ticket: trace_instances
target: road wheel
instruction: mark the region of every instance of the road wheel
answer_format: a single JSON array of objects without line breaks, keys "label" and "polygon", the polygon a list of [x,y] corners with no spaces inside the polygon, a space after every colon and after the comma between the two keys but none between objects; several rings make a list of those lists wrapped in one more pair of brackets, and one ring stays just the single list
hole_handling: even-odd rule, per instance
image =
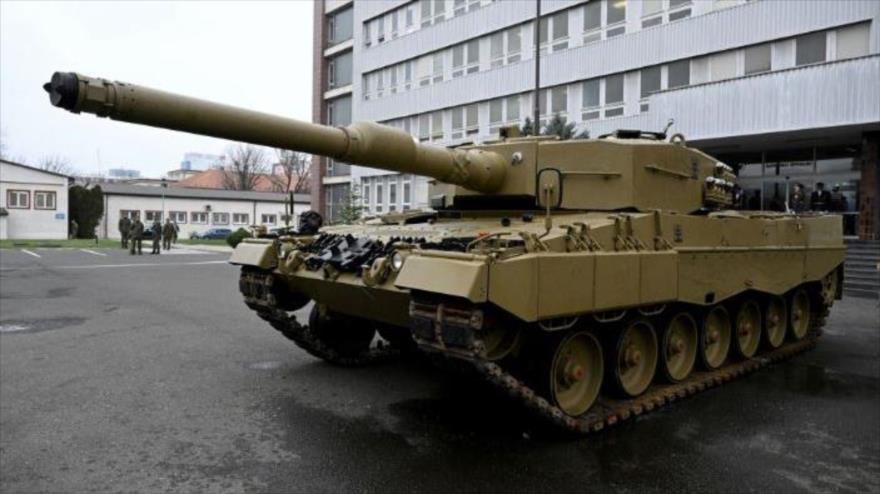
[{"label": "road wheel", "polygon": [[703,318],[700,334],[700,339],[698,347],[700,360],[703,366],[710,371],[722,366],[726,360],[730,349],[732,328],[729,313],[724,307],[719,305],[710,309]]},{"label": "road wheel", "polygon": [[312,334],[323,344],[340,355],[346,357],[355,357],[367,352],[375,335],[375,328],[367,321],[332,311],[322,304],[314,304],[309,317],[309,328]]},{"label": "road wheel", "polygon": [[597,339],[588,331],[575,331],[562,338],[552,336],[546,352],[539,363],[539,370],[542,387],[550,401],[568,415],[577,416],[586,412],[596,400],[602,385],[604,372],[602,349]]},{"label": "road wheel", "polygon": [[765,306],[764,315],[764,339],[768,346],[773,349],[778,348],[784,342],[786,334],[788,322],[787,306],[784,298],[777,296],[770,296]]},{"label": "road wheel", "polygon": [[658,345],[654,327],[645,319],[637,319],[628,323],[619,334],[613,347],[614,351],[611,355],[610,361],[612,381],[617,391],[625,396],[634,397],[644,392],[650,385],[653,380],[658,361]]},{"label": "road wheel", "polygon": [[801,288],[794,292],[791,298],[789,319],[790,335],[793,340],[798,341],[804,338],[808,332],[810,324],[811,302],[808,292],[805,289]]},{"label": "road wheel", "polygon": [[735,321],[735,336],[733,340],[736,351],[738,355],[744,358],[750,358],[755,355],[759,346],[761,339],[761,312],[760,307],[754,299],[748,299],[741,304],[737,311]]},{"label": "road wheel", "polygon": [[681,312],[672,317],[667,324],[661,340],[660,359],[660,368],[666,380],[670,382],[678,382],[688,377],[692,371],[696,360],[698,343],[698,327],[692,316],[685,312]]}]

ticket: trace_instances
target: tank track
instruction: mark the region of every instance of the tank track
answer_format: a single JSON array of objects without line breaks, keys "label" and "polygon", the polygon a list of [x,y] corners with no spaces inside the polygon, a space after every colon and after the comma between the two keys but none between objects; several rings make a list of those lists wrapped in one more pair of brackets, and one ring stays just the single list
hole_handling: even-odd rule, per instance
[{"label": "tank track", "polygon": [[[815,347],[829,313],[829,306],[814,294],[811,298],[815,308],[811,313],[810,331],[802,340],[785,344],[779,348],[765,352],[747,360],[728,363],[719,369],[711,371],[696,371],[683,381],[673,384],[654,383],[643,395],[629,399],[614,399],[601,396],[588,412],[579,416],[570,416],[541,396],[521,379],[508,372],[497,363],[488,361],[480,356],[484,344],[478,339],[474,339],[469,351],[459,348],[439,352],[450,358],[466,361],[488,384],[520,403],[542,421],[566,432],[583,435],[597,432],[629,421],[681,399],[689,397],[751,373],[768,365],[786,360]],[[414,318],[431,319],[429,325],[436,321],[438,304],[421,304],[415,301],[411,312]],[[421,348],[427,351],[438,352],[434,345],[426,345],[417,338]],[[455,309],[457,318],[470,316]],[[433,310],[434,317],[429,316]]]},{"label": "tank track", "polygon": [[247,306],[284,336],[310,354],[333,364],[348,367],[368,365],[393,359],[400,355],[400,350],[380,342],[360,354],[352,356],[341,354],[323,341],[306,325],[300,324],[295,317],[280,307],[272,289],[275,279],[271,272],[259,270],[242,270],[239,287]]}]

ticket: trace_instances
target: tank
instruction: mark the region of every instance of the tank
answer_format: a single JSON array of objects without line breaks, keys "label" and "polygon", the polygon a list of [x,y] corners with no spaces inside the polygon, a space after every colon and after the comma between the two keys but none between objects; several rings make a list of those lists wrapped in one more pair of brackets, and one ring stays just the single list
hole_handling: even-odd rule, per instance
[{"label": "tank", "polygon": [[[271,238],[246,239],[234,251],[229,262],[241,267],[239,286],[245,302],[258,316],[306,351],[335,365],[358,366],[422,351],[472,368],[465,376],[482,380],[540,419],[574,433],[595,432],[813,348],[833,302],[841,296],[844,255],[841,217],[828,214],[732,210],[737,178],[731,167],[690,146],[680,134],[623,130],[595,139],[573,140],[518,136],[510,128],[495,140],[452,148],[421,144],[401,130],[365,121],[339,128],[318,125],[73,73],[56,73],[45,87],[54,106],[122,121],[316,154],[354,164],[431,177],[429,209],[396,211],[351,225],[323,226],[310,213],[302,228]],[[293,313],[311,305],[308,320],[298,320]]]}]

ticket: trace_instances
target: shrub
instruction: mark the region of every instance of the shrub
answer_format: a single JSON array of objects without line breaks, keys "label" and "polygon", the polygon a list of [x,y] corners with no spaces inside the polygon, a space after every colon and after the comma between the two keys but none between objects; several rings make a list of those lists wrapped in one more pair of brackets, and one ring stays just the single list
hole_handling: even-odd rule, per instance
[{"label": "shrub", "polygon": [[229,245],[234,248],[245,238],[249,238],[252,236],[250,232],[243,228],[239,228],[228,236],[226,240]]}]

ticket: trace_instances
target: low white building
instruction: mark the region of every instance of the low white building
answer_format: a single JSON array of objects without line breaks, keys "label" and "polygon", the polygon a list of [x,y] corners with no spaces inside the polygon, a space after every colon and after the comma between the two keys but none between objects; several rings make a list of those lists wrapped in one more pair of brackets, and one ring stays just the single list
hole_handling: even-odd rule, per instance
[{"label": "low white building", "polygon": [[[105,238],[120,238],[118,223],[123,216],[138,217],[148,226],[157,218],[163,223],[166,216],[179,225],[179,238],[189,238],[192,233],[206,231],[211,228],[228,228],[232,230],[257,224],[261,224],[271,228],[284,225],[285,201],[289,195],[281,193],[169,187],[171,188],[117,184],[100,184],[104,197],[104,215],[98,227],[99,235]],[[309,196],[305,194],[294,194],[294,213],[290,225],[296,225],[300,214],[309,209]]]},{"label": "low white building", "polygon": [[25,165],[5,160],[0,160],[0,212],[0,226],[0,239],[67,239],[69,229],[68,202],[68,188],[72,178],[65,175],[38,169]]}]

